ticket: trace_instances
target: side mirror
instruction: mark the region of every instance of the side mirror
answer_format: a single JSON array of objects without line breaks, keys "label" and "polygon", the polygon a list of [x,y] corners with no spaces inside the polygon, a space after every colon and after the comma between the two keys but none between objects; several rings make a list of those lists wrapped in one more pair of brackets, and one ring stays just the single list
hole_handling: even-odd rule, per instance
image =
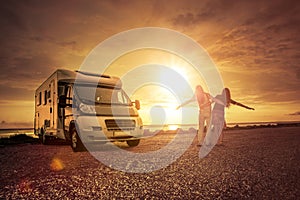
[{"label": "side mirror", "polygon": [[139,110],[140,110],[140,101],[139,100],[135,100],[135,103],[134,101],[136,109]]},{"label": "side mirror", "polygon": [[61,108],[65,108],[67,106],[66,102],[66,98],[67,99],[65,95],[61,95],[60,97],[59,95],[59,105]]}]

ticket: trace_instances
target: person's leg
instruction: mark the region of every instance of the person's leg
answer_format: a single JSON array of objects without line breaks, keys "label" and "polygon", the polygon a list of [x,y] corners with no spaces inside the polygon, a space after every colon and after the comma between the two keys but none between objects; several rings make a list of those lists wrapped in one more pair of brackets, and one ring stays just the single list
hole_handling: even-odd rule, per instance
[{"label": "person's leg", "polygon": [[220,135],[221,130],[222,131],[224,123],[224,115],[222,115],[219,113],[212,113],[212,118],[211,125],[206,134],[205,141],[204,139],[203,145],[200,149],[199,153],[199,157],[202,158],[206,156],[212,149],[213,147],[217,142]]},{"label": "person's leg", "polygon": [[224,120],[224,125],[219,138],[218,143],[220,146],[223,142],[224,136],[224,130],[226,127],[226,123]]},{"label": "person's leg", "polygon": [[202,145],[203,142],[205,137],[204,128],[205,116],[201,113],[199,111],[199,115],[198,119],[199,121],[198,136],[198,145]]},{"label": "person's leg", "polygon": [[224,134],[222,129],[220,136],[218,140],[218,143],[216,144],[221,145],[223,142]]},{"label": "person's leg", "polygon": [[210,128],[205,139],[205,144],[208,145],[215,145],[218,141],[220,135],[222,131],[224,123],[224,118],[218,114],[214,114],[212,117],[211,127]]},{"label": "person's leg", "polygon": [[211,127],[210,128],[211,124],[211,120],[212,116],[211,118],[211,112],[210,111],[206,113],[206,128],[207,132]]}]

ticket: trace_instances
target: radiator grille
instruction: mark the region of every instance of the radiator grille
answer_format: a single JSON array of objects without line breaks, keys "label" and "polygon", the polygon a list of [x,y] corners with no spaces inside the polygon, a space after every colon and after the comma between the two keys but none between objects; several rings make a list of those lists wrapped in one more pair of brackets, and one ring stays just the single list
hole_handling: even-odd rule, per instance
[{"label": "radiator grille", "polygon": [[135,126],[136,125],[135,120],[120,120],[108,119],[110,120],[105,120],[105,123],[108,131],[125,131],[134,130]]}]

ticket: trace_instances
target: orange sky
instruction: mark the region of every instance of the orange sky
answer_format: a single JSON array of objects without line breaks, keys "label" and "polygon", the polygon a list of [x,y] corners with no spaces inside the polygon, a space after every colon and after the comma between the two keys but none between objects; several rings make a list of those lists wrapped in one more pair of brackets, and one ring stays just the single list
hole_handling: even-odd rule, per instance
[{"label": "orange sky", "polygon": [[[231,122],[276,121],[300,121],[300,95],[299,38],[300,4],[296,1],[279,0],[241,1],[199,0],[177,1],[137,1],[116,0],[112,1],[73,1],[54,1],[36,2],[10,1],[1,3],[0,14],[1,39],[0,108],[1,113],[0,120],[2,128],[6,124],[11,123],[32,126],[34,113],[34,89],[57,68],[77,70],[91,50],[97,45],[113,35],[133,28],[150,27],[159,27],[171,29],[187,35],[204,47],[215,63],[222,76],[225,86],[231,89],[233,99],[255,108],[254,112],[233,106],[227,110],[227,121]],[[159,58],[163,65],[175,68],[187,78],[192,86],[201,81],[199,77],[195,77],[183,61],[169,54],[164,56],[162,52],[149,52],[143,55],[139,52],[135,52],[117,60],[113,63],[117,66],[136,64],[139,60],[129,58],[138,56],[140,59]],[[149,113],[149,109],[171,94],[163,89],[154,89],[160,95],[151,96],[146,92],[150,88],[141,88],[131,97],[140,99],[144,108],[141,113]],[[197,110],[196,104],[191,104],[185,109],[191,109],[191,122],[195,123],[197,115],[192,116]],[[177,115],[169,109],[177,102],[171,97],[165,109],[171,115]],[[114,75],[121,73],[119,69],[108,72]],[[185,98],[190,98],[188,93]]]}]

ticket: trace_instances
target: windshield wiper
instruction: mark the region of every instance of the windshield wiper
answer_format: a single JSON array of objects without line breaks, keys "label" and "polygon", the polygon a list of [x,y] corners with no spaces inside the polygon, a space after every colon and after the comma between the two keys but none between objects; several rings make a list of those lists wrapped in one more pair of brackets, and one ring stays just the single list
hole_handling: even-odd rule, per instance
[{"label": "windshield wiper", "polygon": [[120,102],[120,103],[103,102],[98,102],[93,100],[87,99],[81,99],[82,102],[86,104],[102,105],[121,105],[130,106],[129,104],[123,103]]}]

